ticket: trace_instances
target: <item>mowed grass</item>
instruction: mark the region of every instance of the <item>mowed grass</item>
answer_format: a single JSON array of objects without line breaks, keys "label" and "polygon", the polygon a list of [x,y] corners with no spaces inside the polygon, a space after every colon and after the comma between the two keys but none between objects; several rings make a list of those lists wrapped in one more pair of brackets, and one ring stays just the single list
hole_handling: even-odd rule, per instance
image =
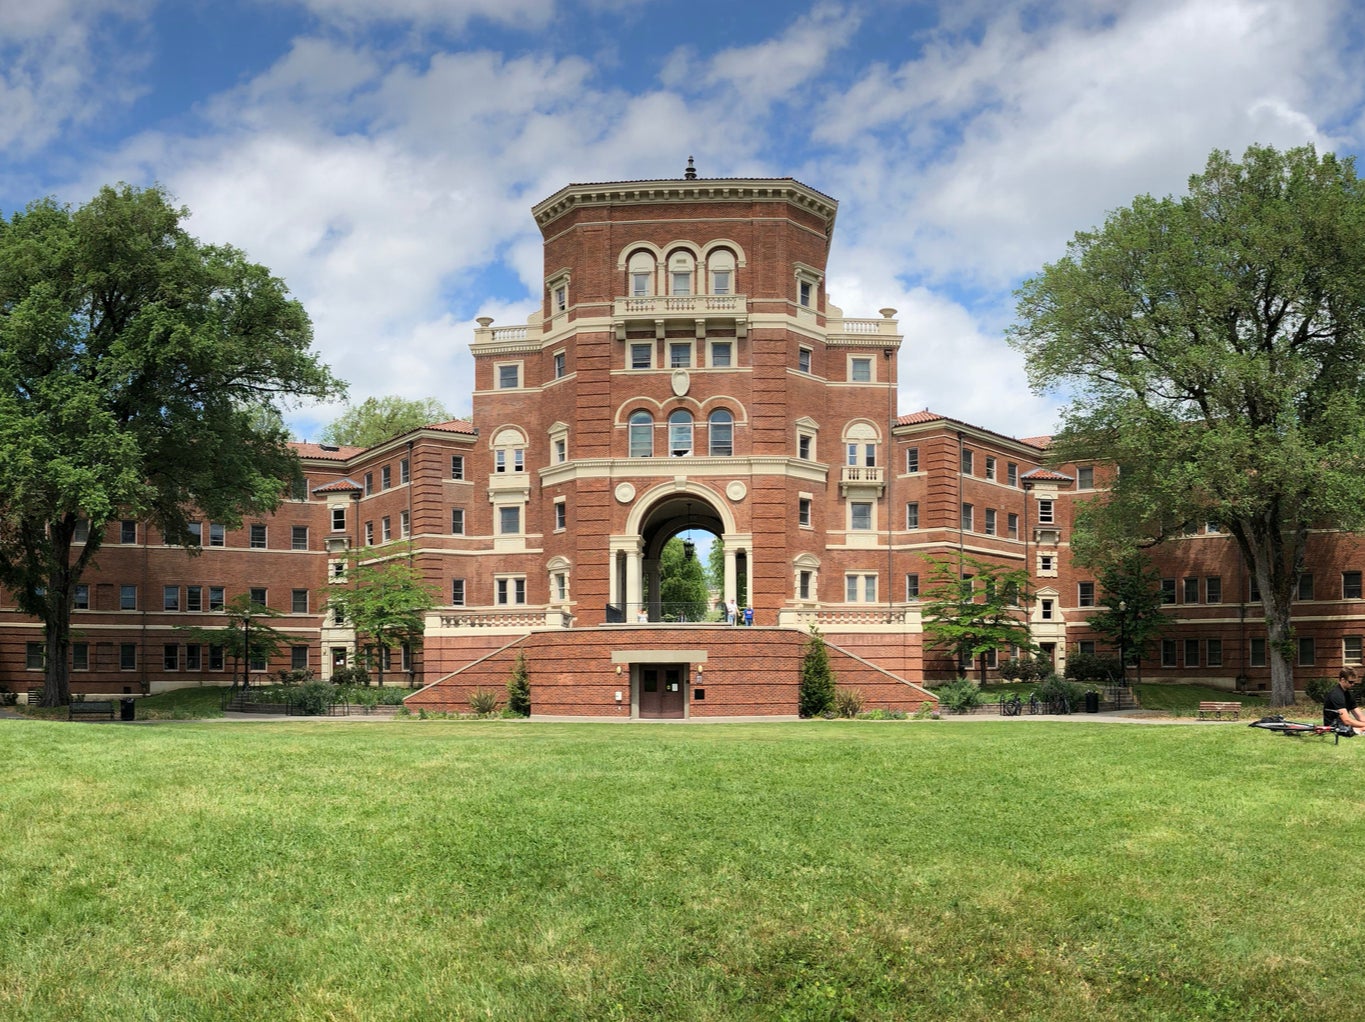
[{"label": "mowed grass", "polygon": [[6,770],[0,805],[0,1019],[486,1019],[869,1020],[936,1019],[1345,1019],[1365,1015],[1365,931],[1359,906],[1333,894],[1360,872],[1365,742],[1289,739],[1243,726],[953,721],[634,726],[448,722],[109,725],[0,720]]}]

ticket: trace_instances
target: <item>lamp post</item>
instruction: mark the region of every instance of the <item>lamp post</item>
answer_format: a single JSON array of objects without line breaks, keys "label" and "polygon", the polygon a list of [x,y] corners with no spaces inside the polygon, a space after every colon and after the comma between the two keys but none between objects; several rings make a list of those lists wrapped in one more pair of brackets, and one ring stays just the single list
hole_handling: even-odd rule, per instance
[{"label": "lamp post", "polygon": [[1126,612],[1127,606],[1126,601],[1120,600],[1118,607],[1120,614],[1120,625],[1119,644],[1121,675],[1121,687],[1127,687],[1126,670]]}]

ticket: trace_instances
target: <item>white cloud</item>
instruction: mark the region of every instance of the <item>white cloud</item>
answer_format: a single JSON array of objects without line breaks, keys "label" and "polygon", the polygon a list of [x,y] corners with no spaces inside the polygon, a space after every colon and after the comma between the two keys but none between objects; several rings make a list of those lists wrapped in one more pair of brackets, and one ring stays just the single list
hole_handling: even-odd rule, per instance
[{"label": "white cloud", "polygon": [[475,18],[532,28],[546,25],[554,14],[555,0],[297,0],[320,20],[349,29],[360,31],[377,24],[393,24],[461,29]]}]

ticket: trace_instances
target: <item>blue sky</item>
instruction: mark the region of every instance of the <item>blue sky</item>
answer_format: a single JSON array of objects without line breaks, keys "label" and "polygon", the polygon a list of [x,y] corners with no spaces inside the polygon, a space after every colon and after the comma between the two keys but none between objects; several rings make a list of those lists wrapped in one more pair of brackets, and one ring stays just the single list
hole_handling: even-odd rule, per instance
[{"label": "blue sky", "polygon": [[[359,399],[376,393],[439,398],[456,414],[468,413],[473,319],[520,323],[536,305],[543,275],[530,206],[569,182],[677,177],[692,154],[702,176],[793,176],[841,201],[828,283],[831,300],[854,317],[896,307],[904,335],[899,410],[931,409],[1015,436],[1051,432],[1056,399],[1029,394],[1018,358],[1002,341],[1019,281],[1063,253],[1066,241],[1139,193],[1178,193],[1214,147],[1239,153],[1253,143],[1361,152],[1365,11],[1347,0],[972,0],[938,4],[876,0],[808,3],[606,0],[0,0],[0,209],[8,212],[43,194],[80,204],[105,182],[161,183],[194,212],[188,227],[204,240],[231,242],[284,278],[314,318],[317,348]],[[340,408],[298,410],[290,422],[305,439]]]}]

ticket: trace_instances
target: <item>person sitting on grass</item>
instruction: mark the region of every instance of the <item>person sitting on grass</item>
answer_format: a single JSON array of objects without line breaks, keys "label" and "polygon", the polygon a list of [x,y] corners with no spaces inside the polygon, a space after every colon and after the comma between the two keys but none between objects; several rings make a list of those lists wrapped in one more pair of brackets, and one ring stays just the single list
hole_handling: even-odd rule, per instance
[{"label": "person sitting on grass", "polygon": [[1327,692],[1323,700],[1323,722],[1326,727],[1341,722],[1356,728],[1365,728],[1365,720],[1356,715],[1357,705],[1351,690],[1356,680],[1354,669],[1347,667],[1340,670],[1338,684]]}]

